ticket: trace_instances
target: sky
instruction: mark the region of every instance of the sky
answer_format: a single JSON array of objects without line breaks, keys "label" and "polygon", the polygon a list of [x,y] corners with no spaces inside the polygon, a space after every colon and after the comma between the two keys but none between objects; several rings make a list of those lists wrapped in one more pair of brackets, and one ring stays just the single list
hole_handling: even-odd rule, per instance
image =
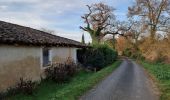
[{"label": "sky", "polygon": [[45,29],[54,31],[54,34],[64,37],[72,39],[77,41],[81,41],[81,38],[82,34],[85,34],[85,41],[87,42],[91,41],[90,35],[80,29],[79,26],[80,26],[84,25],[83,21],[81,18],[82,15],[88,12],[88,10],[86,6],[87,4],[90,5],[94,3],[97,3],[102,2],[106,4],[115,8],[114,14],[116,15],[117,20],[126,20],[127,9],[128,7],[129,6],[133,4],[133,0],[0,0],[0,20],[17,24],[37,29],[41,29],[43,28]]}]

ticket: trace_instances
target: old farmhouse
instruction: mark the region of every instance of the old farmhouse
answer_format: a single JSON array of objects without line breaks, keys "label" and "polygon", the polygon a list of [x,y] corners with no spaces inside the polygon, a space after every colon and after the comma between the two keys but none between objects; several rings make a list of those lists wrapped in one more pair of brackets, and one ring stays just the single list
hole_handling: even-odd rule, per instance
[{"label": "old farmhouse", "polygon": [[18,82],[21,77],[24,78],[31,79],[37,81],[38,79],[39,81],[42,76],[44,71],[48,66],[49,65],[53,63],[61,63],[65,61],[69,58],[70,58],[76,62],[77,60],[76,52],[77,48],[82,48],[86,47],[86,46],[76,41],[65,38],[50,34],[49,33],[34,29],[2,21],[0,21],[0,84],[0,91],[3,91],[10,87],[14,85]]}]

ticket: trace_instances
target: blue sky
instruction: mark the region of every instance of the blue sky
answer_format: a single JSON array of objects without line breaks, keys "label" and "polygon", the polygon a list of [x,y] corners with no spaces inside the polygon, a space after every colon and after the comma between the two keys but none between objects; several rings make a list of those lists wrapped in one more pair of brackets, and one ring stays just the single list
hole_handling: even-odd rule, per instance
[{"label": "blue sky", "polygon": [[0,16],[0,20],[22,25],[38,29],[44,28],[46,29],[55,31],[55,34],[58,35],[72,39],[79,41],[81,40],[81,37],[82,33],[85,33],[85,38],[87,42],[91,40],[89,35],[81,30],[80,31],[79,26],[83,25],[83,21],[80,16],[87,12],[87,8],[86,5],[89,4],[101,2],[105,3],[116,8],[115,13],[117,19],[120,20],[126,20],[127,9],[128,7],[129,6],[133,4],[133,0],[0,0],[0,11],[1,15]]}]

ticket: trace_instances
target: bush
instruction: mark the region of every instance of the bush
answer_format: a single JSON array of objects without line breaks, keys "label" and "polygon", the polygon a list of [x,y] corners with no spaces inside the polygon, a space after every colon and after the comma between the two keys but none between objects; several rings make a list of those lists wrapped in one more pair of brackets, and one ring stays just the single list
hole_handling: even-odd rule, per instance
[{"label": "bush", "polygon": [[108,65],[112,63],[116,60],[117,56],[117,52],[110,48],[109,46],[105,45],[94,45],[90,48],[78,50],[78,57],[77,57],[79,62],[83,64],[84,66],[88,66],[99,69],[103,68],[103,67]]},{"label": "bush", "polygon": [[129,48],[125,49],[125,51],[123,53],[124,56],[130,57],[132,54],[131,50],[132,49]]},{"label": "bush", "polygon": [[17,94],[22,93],[28,95],[32,95],[37,85],[37,83],[32,81],[33,80],[26,80],[28,79],[24,80],[23,78],[20,78],[20,80],[16,86],[14,87],[12,87],[8,88],[6,92],[4,92],[0,93],[0,100],[6,100],[7,97],[16,95]]},{"label": "bush", "polygon": [[53,65],[49,68],[45,70],[46,76],[47,79],[51,79],[56,82],[62,82],[68,79],[67,72],[65,68],[65,65],[63,64],[57,64]]},{"label": "bush", "polygon": [[32,95],[34,90],[35,89],[37,84],[36,83],[36,82],[31,81],[33,80],[25,80],[22,78],[20,78],[20,82],[18,83],[16,88],[18,88],[16,89],[22,93],[30,95]]},{"label": "bush", "polygon": [[6,94],[7,93],[0,93],[0,100],[5,100]]},{"label": "bush", "polygon": [[50,67],[45,70],[46,78],[49,79],[50,79],[58,83],[61,83],[69,80],[70,76],[71,77],[76,73],[77,69],[77,65],[72,61],[68,61],[62,64],[54,64]]},{"label": "bush", "polygon": [[6,100],[7,98],[7,97],[16,95],[16,94],[20,93],[19,89],[17,87],[16,85],[16,87],[12,87],[8,88],[5,92],[0,92],[0,100]]}]

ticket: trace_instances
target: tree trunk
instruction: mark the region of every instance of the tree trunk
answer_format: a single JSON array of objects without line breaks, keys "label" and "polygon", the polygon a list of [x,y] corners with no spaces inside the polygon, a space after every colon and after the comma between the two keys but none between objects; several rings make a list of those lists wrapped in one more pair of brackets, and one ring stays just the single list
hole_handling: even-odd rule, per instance
[{"label": "tree trunk", "polygon": [[151,27],[150,34],[151,43],[154,43],[155,42],[156,34],[156,28],[155,27]]},{"label": "tree trunk", "polygon": [[98,38],[95,36],[91,35],[92,40],[92,44],[99,44],[100,43]]}]

